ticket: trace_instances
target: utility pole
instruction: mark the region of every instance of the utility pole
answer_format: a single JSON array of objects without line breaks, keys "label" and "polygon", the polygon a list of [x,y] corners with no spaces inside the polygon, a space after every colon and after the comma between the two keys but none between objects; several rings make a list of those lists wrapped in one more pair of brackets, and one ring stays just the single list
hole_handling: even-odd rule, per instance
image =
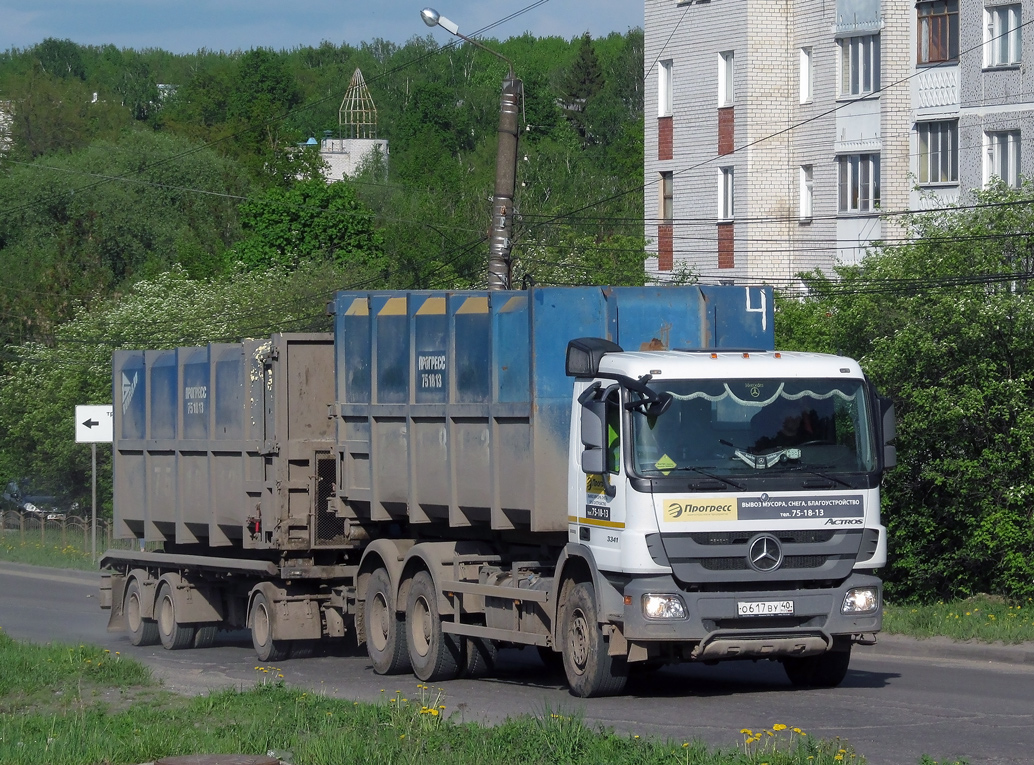
[{"label": "utility pole", "polygon": [[475,40],[460,33],[456,24],[429,7],[420,12],[422,18],[429,27],[439,26],[455,36],[484,50],[506,62],[509,70],[502,84],[495,185],[491,215],[491,228],[488,264],[488,289],[492,291],[512,289],[512,263],[511,259],[515,182],[519,131],[518,126],[519,101],[523,93],[523,84],[515,75],[512,61]]}]

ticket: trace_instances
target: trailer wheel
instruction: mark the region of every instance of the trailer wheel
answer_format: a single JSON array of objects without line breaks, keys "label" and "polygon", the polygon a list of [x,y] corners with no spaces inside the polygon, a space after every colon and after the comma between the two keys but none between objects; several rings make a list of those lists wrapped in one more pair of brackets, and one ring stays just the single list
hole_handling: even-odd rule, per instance
[{"label": "trailer wheel", "polygon": [[456,636],[444,633],[438,608],[437,594],[430,573],[421,570],[412,580],[407,601],[407,641],[412,668],[417,677],[426,682],[432,682],[453,679],[458,675],[461,664],[464,660],[461,640]]},{"label": "trailer wheel", "polygon": [[194,638],[194,648],[201,649],[210,647],[213,645],[219,629],[218,624],[212,623],[207,624],[198,625]]},{"label": "trailer wheel", "polygon": [[166,584],[161,587],[157,596],[155,609],[157,626],[162,645],[168,650],[178,650],[193,645],[195,638],[196,628],[192,625],[182,625],[177,621],[173,594],[171,588]]},{"label": "trailer wheel", "polygon": [[290,648],[289,641],[274,640],[272,636],[272,608],[263,592],[259,591],[254,596],[251,612],[251,629],[253,645],[260,661],[279,661],[287,658]]},{"label": "trailer wheel", "polygon": [[563,657],[566,676],[572,693],[581,698],[600,696],[615,695],[622,691],[627,681],[627,661],[623,658],[610,656],[601,626],[598,621],[594,589],[590,583],[583,582],[576,585],[571,591],[563,611],[562,628],[564,643]]},{"label": "trailer wheel", "polygon": [[157,644],[159,640],[158,627],[156,621],[142,617],[142,598],[139,580],[134,578],[127,587],[123,602],[123,611],[128,625],[131,644],[135,646],[144,646]]},{"label": "trailer wheel", "polygon": [[409,657],[406,650],[405,624],[396,611],[394,594],[387,571],[380,567],[371,576],[367,585],[364,610],[365,634],[368,653],[376,673],[384,675],[406,672],[410,669]]},{"label": "trailer wheel", "polygon": [[830,688],[837,687],[845,678],[849,665],[851,652],[849,645],[846,650],[829,651],[821,655],[797,658],[786,658],[782,660],[783,666],[788,678],[793,686],[798,687]]}]

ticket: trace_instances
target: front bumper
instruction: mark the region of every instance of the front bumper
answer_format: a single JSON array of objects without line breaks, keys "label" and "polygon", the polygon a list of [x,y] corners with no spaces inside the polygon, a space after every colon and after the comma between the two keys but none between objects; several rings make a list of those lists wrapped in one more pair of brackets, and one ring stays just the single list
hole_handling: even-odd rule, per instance
[{"label": "front bumper", "polygon": [[[739,658],[782,657],[815,655],[854,642],[861,636],[879,632],[882,624],[882,588],[880,580],[873,576],[853,573],[837,587],[766,590],[742,590],[734,592],[692,592],[681,590],[671,576],[652,576],[631,579],[623,589],[625,603],[621,630],[626,641],[642,646],[657,643],[684,644],[678,652],[684,659],[713,660]],[[642,609],[642,598],[646,594],[678,594],[686,605],[685,619],[646,619]],[[840,610],[849,590],[860,587],[876,587],[879,593],[879,606],[873,613],[844,615]],[[737,603],[780,601],[793,600],[793,614],[782,616],[737,616]]]}]

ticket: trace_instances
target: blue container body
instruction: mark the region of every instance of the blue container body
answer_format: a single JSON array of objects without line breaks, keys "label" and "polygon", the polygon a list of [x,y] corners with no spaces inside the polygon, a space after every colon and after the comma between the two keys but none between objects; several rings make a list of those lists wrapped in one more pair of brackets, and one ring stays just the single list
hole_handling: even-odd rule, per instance
[{"label": "blue container body", "polygon": [[574,381],[565,374],[566,343],[576,337],[604,337],[631,351],[688,348],[774,348],[772,300],[770,288],[688,286],[631,288],[534,288],[522,292],[434,291],[384,292],[339,292],[334,300],[335,378],[340,513],[355,520],[444,523],[453,527],[486,526],[494,530],[564,531],[567,527],[568,440]]}]

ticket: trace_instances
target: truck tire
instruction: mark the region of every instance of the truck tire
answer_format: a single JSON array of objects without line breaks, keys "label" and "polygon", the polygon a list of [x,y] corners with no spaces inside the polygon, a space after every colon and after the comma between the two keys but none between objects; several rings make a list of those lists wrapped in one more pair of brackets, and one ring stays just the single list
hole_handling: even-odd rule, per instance
[{"label": "truck tire", "polygon": [[260,661],[281,661],[287,657],[290,649],[290,641],[274,640],[272,636],[273,630],[272,607],[263,592],[257,591],[253,599],[250,620],[253,646]]},{"label": "truck tire", "polygon": [[376,673],[384,675],[397,674],[410,671],[409,657],[407,652],[404,621],[396,611],[394,593],[387,570],[379,568],[371,575],[367,587],[364,608],[365,636],[368,653]]},{"label": "truck tire", "polygon": [[407,600],[406,634],[409,656],[414,674],[424,682],[435,682],[457,678],[461,666],[465,661],[460,637],[443,633],[438,606],[437,594],[430,574],[424,570],[416,574],[411,583]]},{"label": "truck tire", "polygon": [[218,624],[214,623],[198,624],[194,638],[194,648],[200,649],[212,647],[219,630]]},{"label": "truck tire", "polygon": [[849,666],[851,651],[849,646],[844,650],[829,651],[821,655],[797,658],[786,658],[782,660],[783,666],[788,678],[793,686],[798,687],[830,688],[837,687],[845,677]]},{"label": "truck tire", "polygon": [[158,632],[163,647],[168,650],[178,650],[194,645],[196,629],[194,625],[182,625],[177,621],[174,596],[169,585],[165,584],[160,589],[156,598],[155,611]]},{"label": "truck tire", "polygon": [[134,578],[127,587],[123,602],[123,612],[128,626],[131,644],[135,646],[144,646],[157,644],[159,640],[158,627],[156,622],[152,619],[148,619],[142,616],[142,598],[139,580]]},{"label": "truck tire", "polygon": [[627,661],[622,657],[611,657],[608,653],[608,646],[601,626],[598,621],[594,588],[590,583],[581,582],[572,589],[563,610],[562,622],[564,667],[571,693],[581,698],[612,695],[622,692],[627,681]]},{"label": "truck tire", "polygon": [[464,664],[458,676],[466,678],[478,678],[488,676],[494,670],[498,653],[498,645],[493,641],[480,638],[465,638],[463,642],[464,646]]}]

